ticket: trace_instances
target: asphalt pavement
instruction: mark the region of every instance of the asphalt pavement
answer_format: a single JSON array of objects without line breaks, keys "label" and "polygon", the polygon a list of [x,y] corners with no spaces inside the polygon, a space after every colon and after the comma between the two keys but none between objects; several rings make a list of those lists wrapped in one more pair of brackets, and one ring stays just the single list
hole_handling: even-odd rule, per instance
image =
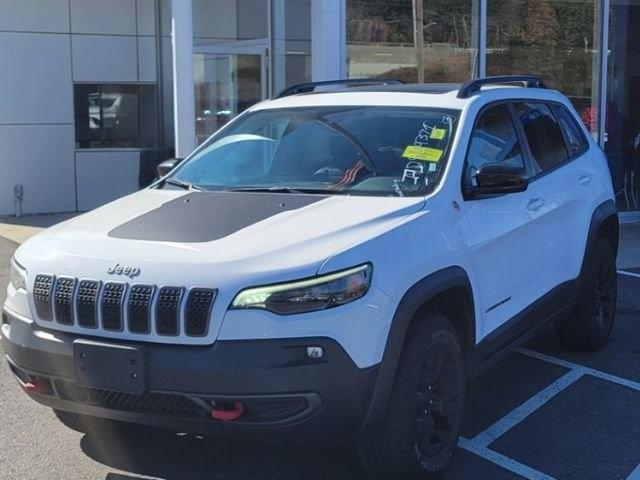
[{"label": "asphalt pavement", "polygon": [[[471,384],[460,447],[444,479],[475,479],[550,478],[590,480],[588,479],[640,479],[640,294],[640,275],[619,275],[618,319],[608,347],[594,354],[567,353],[557,342],[551,330],[545,330],[527,345],[507,357]],[[93,436],[80,434],[61,425],[51,411],[26,398],[3,362],[0,366],[0,479],[77,480],[95,479],[126,480],[153,478],[183,480],[200,479],[357,480],[365,478],[350,448],[340,445],[330,448],[304,448],[180,434],[159,429],[143,428],[125,436],[108,432]],[[9,258],[16,245],[0,237],[0,304],[4,300]]]}]

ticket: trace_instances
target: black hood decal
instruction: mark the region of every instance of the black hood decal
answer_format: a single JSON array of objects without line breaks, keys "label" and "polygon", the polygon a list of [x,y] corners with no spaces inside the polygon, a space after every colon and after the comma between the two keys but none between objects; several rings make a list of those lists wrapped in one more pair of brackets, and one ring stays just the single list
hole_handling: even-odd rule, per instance
[{"label": "black hood decal", "polygon": [[205,242],[212,241],[225,237],[251,225],[283,212],[298,209],[329,197],[325,195],[267,193],[242,192],[194,192],[163,204],[160,207],[127,222],[110,231],[108,235],[114,238],[157,241],[190,242]]}]

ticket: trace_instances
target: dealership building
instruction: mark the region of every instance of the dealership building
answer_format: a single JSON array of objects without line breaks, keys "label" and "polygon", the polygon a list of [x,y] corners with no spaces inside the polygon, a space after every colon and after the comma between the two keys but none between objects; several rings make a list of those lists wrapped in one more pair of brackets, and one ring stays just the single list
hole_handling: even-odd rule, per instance
[{"label": "dealership building", "polygon": [[0,214],[85,211],[141,188],[152,180],[155,165],[163,158],[185,155],[239,112],[293,84],[328,79],[378,77],[441,83],[455,83],[486,75],[527,73],[540,74],[547,84],[564,92],[572,101],[586,126],[607,154],[620,210],[627,221],[640,217],[640,0],[0,0]]}]

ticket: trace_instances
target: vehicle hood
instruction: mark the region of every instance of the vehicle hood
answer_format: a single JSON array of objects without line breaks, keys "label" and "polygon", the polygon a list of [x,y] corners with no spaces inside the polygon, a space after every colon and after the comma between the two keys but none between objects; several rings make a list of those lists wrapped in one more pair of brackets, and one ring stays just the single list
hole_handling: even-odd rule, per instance
[{"label": "vehicle hood", "polygon": [[45,231],[25,243],[15,255],[30,271],[108,280],[115,274],[107,274],[107,269],[115,264],[135,269],[138,283],[187,285],[195,282],[220,284],[241,282],[256,284],[315,274],[327,258],[387,231],[404,218],[422,209],[425,201],[422,197],[387,197],[236,192],[196,192],[146,189],[116,201]]}]

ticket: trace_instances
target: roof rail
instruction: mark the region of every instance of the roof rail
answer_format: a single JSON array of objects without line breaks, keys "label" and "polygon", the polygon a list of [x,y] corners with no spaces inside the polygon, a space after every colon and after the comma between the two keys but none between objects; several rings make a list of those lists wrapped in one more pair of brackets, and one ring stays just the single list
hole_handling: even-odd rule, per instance
[{"label": "roof rail", "polygon": [[480,90],[483,85],[496,85],[503,84],[522,83],[525,87],[532,88],[547,88],[543,81],[540,77],[533,75],[506,75],[502,76],[493,76],[476,79],[465,82],[460,88],[457,95],[458,98],[467,98]]},{"label": "roof rail", "polygon": [[315,91],[319,88],[327,86],[336,86],[340,85],[348,87],[351,86],[377,86],[386,85],[403,84],[403,81],[391,79],[374,79],[365,78],[361,79],[348,79],[324,81],[313,82],[297,84],[289,87],[282,91],[276,98],[281,98],[302,93],[310,93]]}]

